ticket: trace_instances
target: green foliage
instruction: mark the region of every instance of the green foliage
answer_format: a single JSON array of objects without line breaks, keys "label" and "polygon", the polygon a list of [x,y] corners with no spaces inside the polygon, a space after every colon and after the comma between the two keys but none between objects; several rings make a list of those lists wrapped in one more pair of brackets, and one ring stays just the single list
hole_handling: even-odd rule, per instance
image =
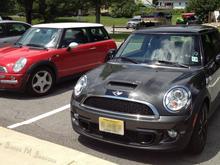
[{"label": "green foliage", "polygon": [[174,15],[180,15],[186,11],[183,9],[173,9],[172,11],[171,9],[171,14]]},{"label": "green foliage", "polygon": [[132,17],[135,11],[137,11],[137,7],[139,7],[135,4],[134,0],[123,0],[119,2],[116,2],[112,3],[111,8],[111,16],[114,17],[128,17],[126,18]]},{"label": "green foliage", "polygon": [[12,12],[12,11],[14,7],[14,3],[15,5],[14,0],[0,0],[0,15],[4,15],[9,13]]},{"label": "green foliage", "polygon": [[134,15],[140,15],[153,13],[157,10],[155,8],[149,7],[137,7],[139,8],[135,11]]},{"label": "green foliage", "polygon": [[219,8],[220,6],[220,1],[218,0],[189,0],[188,4],[187,11],[193,11],[199,16],[201,20],[206,20],[208,19],[208,15],[210,11],[213,11]]}]

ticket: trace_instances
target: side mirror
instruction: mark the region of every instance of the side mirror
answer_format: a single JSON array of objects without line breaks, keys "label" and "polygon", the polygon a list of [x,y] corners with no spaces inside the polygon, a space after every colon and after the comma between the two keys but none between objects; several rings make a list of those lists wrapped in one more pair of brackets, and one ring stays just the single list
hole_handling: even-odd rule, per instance
[{"label": "side mirror", "polygon": [[72,49],[77,47],[79,44],[75,42],[71,42],[68,47],[67,49],[68,51]]},{"label": "side mirror", "polygon": [[114,58],[116,54],[117,50],[115,49],[110,49],[107,54],[106,59],[106,61],[108,61]]},{"label": "side mirror", "polygon": [[215,61],[219,66],[220,64],[220,54],[218,54],[215,59]]}]

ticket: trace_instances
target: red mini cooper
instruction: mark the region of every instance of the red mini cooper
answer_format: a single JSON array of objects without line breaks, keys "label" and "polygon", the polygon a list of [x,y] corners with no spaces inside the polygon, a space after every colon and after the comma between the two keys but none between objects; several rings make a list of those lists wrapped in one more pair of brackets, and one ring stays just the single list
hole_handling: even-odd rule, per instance
[{"label": "red mini cooper", "polygon": [[11,47],[7,47],[0,49],[0,89],[26,89],[31,94],[39,96],[44,95],[50,92],[55,83],[62,78],[89,70],[105,62],[109,50],[116,48],[116,44],[109,36],[107,32],[101,24],[81,23],[54,23],[52,24],[41,24],[33,26]]}]

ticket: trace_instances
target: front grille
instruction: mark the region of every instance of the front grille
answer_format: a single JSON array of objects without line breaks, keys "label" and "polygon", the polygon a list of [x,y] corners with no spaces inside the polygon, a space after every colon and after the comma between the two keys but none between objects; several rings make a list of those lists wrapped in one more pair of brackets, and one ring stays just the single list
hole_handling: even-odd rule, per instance
[{"label": "front grille", "polygon": [[5,67],[0,66],[0,73],[6,73],[7,71]]},{"label": "front grille", "polygon": [[131,114],[138,115],[153,116],[154,114],[152,110],[149,106],[146,105],[141,103],[124,100],[116,99],[101,97],[90,97],[86,99],[83,104],[90,107],[101,109],[114,112]]}]

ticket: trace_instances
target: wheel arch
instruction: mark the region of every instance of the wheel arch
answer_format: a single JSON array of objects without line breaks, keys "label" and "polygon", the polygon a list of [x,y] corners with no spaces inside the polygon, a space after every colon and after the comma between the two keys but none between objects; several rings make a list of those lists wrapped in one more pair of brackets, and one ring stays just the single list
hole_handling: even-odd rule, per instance
[{"label": "wheel arch", "polygon": [[29,75],[36,69],[40,67],[47,67],[53,71],[55,77],[55,81],[57,81],[58,75],[58,71],[56,66],[53,62],[49,61],[45,61],[47,60],[43,61],[40,61],[30,66],[28,70],[27,71],[27,75]]}]

